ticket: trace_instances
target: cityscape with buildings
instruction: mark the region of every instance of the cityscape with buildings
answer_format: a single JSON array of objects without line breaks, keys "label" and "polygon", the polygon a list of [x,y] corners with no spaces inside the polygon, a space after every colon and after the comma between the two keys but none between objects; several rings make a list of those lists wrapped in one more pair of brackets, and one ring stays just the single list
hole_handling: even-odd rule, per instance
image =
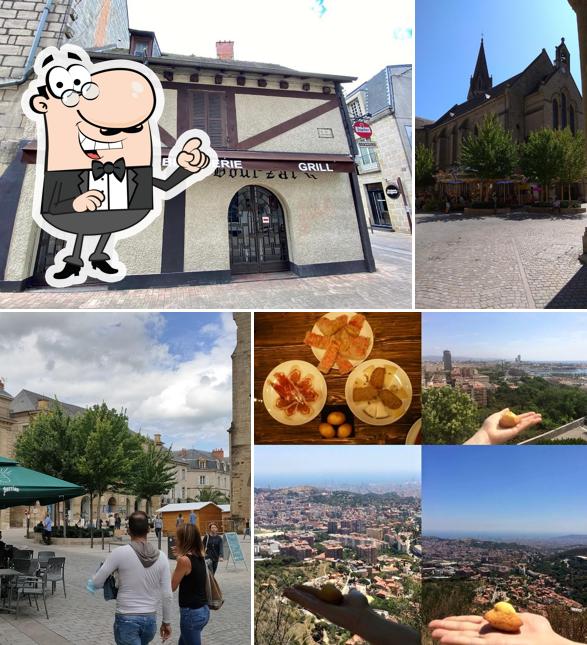
[{"label": "cityscape with buildings", "polygon": [[[366,596],[377,611],[391,620],[407,622],[417,627],[419,604],[421,546],[420,541],[420,496],[403,496],[395,492],[362,494],[344,490],[329,490],[314,486],[298,486],[276,489],[255,489],[255,542],[254,547],[256,580],[261,586],[268,584],[272,575],[278,588],[288,582],[293,571],[297,581],[319,588],[328,582],[335,584],[344,594],[354,588]],[[317,618],[300,609],[300,616],[309,632],[315,630]],[[340,629],[336,642],[348,642]],[[348,640],[353,643],[362,641]]]},{"label": "cityscape with buildings", "polygon": [[476,611],[483,611],[500,601],[510,602],[520,611],[544,613],[549,606],[564,607],[576,612],[582,612],[587,602],[587,536],[574,536],[575,540],[565,547],[560,547],[512,542],[482,540],[477,538],[449,539],[434,537],[423,537],[424,556],[422,574],[424,583],[432,581],[447,584],[459,581],[469,581],[474,583],[474,594],[472,603]]}]

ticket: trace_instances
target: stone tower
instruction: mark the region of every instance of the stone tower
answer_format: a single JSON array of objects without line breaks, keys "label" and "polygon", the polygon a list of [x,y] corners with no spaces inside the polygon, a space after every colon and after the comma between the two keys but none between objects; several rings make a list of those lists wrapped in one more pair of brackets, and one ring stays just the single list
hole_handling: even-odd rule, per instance
[{"label": "stone tower", "polygon": [[231,516],[234,522],[235,530],[242,531],[251,514],[251,416],[250,412],[251,400],[251,313],[234,313],[233,317],[237,326],[237,341],[235,349],[232,355],[233,413],[233,420],[230,431],[231,487],[230,503],[231,507]]},{"label": "stone tower", "polygon": [[[22,94],[33,77],[32,65],[36,56],[43,47],[76,44],[85,48],[98,47],[127,47],[129,42],[127,0],[79,0],[75,2],[68,0],[20,0],[19,2],[0,2],[0,177],[15,158],[19,143],[24,139],[34,137],[34,127],[22,113],[20,102]],[[36,36],[41,37],[35,47]]]},{"label": "stone tower", "polygon": [[482,37],[474,73],[470,80],[470,87],[467,98],[468,100],[482,96],[492,88],[492,78],[489,74],[485,55],[483,38]]}]

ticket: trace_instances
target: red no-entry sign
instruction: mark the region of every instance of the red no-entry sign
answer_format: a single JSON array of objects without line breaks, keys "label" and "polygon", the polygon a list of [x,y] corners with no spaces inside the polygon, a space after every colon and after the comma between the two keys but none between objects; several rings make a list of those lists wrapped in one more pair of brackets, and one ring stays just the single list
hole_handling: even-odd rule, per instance
[{"label": "red no-entry sign", "polygon": [[353,130],[355,134],[362,138],[369,139],[372,135],[372,130],[369,124],[363,121],[356,121],[353,125]]}]

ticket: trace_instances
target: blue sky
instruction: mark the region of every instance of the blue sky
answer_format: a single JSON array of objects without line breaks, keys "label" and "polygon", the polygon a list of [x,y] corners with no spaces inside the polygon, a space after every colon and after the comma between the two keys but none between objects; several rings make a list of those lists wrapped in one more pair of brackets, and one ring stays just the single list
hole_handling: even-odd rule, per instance
[{"label": "blue sky", "polygon": [[571,56],[571,72],[580,89],[580,63],[575,15],[567,0],[426,0],[416,0],[416,115],[435,120],[455,104],[466,100],[470,78],[474,70],[482,33],[484,38],[488,69],[495,85],[522,71],[544,48],[553,60],[561,37],[565,37]]},{"label": "blue sky", "polygon": [[436,535],[449,533],[474,535],[491,534],[548,535],[587,534],[587,471],[585,467],[585,451],[573,446],[495,446],[491,447],[457,446],[423,446],[422,463],[423,534]]},{"label": "blue sky", "polygon": [[440,356],[446,348],[455,356],[478,358],[501,358],[513,360],[520,353],[523,360],[550,361],[587,361],[587,313],[557,312],[546,312],[535,312],[459,313],[422,313],[422,352],[424,356]]},{"label": "blue sky", "polygon": [[231,313],[59,312],[37,312],[33,313],[3,312],[0,316],[0,374],[6,381],[6,390],[14,396],[24,388],[82,406],[106,401],[111,407],[128,410],[131,428],[151,436],[159,432],[167,444],[175,448],[228,449],[228,430],[232,416],[231,354],[236,343],[236,329]]},{"label": "blue sky", "polygon": [[393,482],[420,479],[420,446],[358,446],[315,445],[301,446],[280,445],[270,446],[255,446],[255,485],[260,486],[272,485],[334,483],[377,483],[385,481]]}]

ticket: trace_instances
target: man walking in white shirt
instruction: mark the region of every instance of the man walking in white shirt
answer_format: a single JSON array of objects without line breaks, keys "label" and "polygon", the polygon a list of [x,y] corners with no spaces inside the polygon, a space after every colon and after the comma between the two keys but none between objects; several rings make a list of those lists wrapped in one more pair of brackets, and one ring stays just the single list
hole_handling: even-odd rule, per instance
[{"label": "man walking in white shirt", "polygon": [[147,541],[149,529],[148,517],[144,512],[138,511],[131,514],[128,523],[128,530],[132,543],[115,549],[91,580],[95,588],[102,588],[107,578],[114,572],[118,573],[118,592],[116,600],[116,614],[114,626],[114,637],[117,645],[146,645],[154,639],[157,629],[157,608],[162,605],[163,618],[160,633],[163,642],[171,636],[170,621],[173,601],[169,563],[166,555]]}]

